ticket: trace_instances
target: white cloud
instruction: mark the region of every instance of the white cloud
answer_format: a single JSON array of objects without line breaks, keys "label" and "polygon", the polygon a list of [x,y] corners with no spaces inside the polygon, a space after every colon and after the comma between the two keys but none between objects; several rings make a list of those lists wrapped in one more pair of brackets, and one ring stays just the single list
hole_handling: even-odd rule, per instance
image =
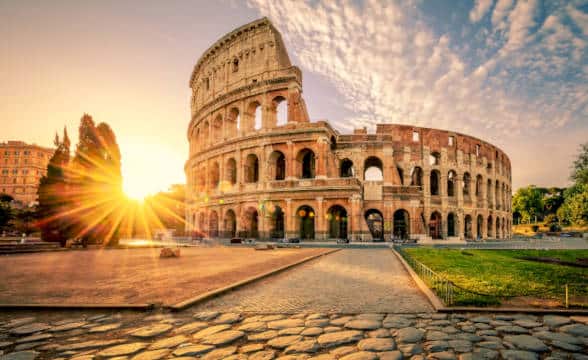
[{"label": "white cloud", "polygon": [[496,28],[502,28],[506,25],[504,21],[506,18],[513,5],[513,0],[498,0],[496,5],[492,14],[491,21],[492,25]]},{"label": "white cloud", "polygon": [[490,9],[493,3],[493,0],[476,0],[476,3],[473,9],[470,11],[469,16],[471,22],[475,23],[481,20],[484,16]]}]

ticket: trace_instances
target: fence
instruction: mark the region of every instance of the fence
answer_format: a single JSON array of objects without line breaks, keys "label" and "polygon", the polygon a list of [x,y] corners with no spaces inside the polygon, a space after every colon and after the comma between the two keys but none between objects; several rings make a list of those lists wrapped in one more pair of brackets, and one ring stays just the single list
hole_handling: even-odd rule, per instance
[{"label": "fence", "polygon": [[[412,268],[420,277],[436,294],[447,306],[456,305],[500,305],[502,300],[515,298],[524,295],[512,294],[490,294],[477,292],[460,287],[415,259],[400,246],[395,246],[395,248]],[[556,299],[551,299],[556,301],[560,307],[577,307],[584,308],[588,307],[588,287],[586,283],[572,283],[568,284],[562,284],[557,286]],[[538,291],[532,294],[526,292],[525,296],[531,296],[551,300],[543,296],[552,290],[548,289]]]}]

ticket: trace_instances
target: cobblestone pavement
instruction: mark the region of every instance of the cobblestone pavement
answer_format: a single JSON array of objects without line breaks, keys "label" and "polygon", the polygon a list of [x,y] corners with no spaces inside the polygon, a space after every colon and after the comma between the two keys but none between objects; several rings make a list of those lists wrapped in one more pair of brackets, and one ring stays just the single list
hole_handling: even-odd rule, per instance
[{"label": "cobblestone pavement", "polygon": [[125,313],[89,315],[67,313],[44,315],[0,314],[0,360],[67,359],[84,360],[99,359],[136,360],[177,359],[283,359],[341,359],[345,360],[372,359],[461,359],[588,359],[588,317],[540,316],[525,315],[446,314],[431,313],[409,314],[373,314],[345,315],[341,314],[247,315],[235,313],[199,312],[184,311],[180,313],[131,314]]},{"label": "cobblestone pavement", "polygon": [[388,249],[345,249],[276,275],[204,303],[196,309],[223,311],[273,313],[292,313],[316,311],[332,313],[352,313],[367,312],[400,313],[428,312],[434,310],[420,291],[395,255]]}]

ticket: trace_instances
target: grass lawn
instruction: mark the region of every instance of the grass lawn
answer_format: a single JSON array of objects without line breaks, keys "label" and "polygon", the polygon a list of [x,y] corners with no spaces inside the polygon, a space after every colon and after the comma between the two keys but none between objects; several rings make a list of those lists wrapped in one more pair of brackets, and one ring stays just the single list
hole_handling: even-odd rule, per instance
[{"label": "grass lawn", "polygon": [[485,294],[493,294],[493,296],[478,296],[464,292],[456,292],[455,301],[456,305],[479,305],[505,303],[508,298],[518,298],[522,297],[537,298],[559,302],[563,300],[565,284],[576,284],[571,287],[574,293],[585,300],[588,295],[588,269],[584,268],[567,266],[517,259],[524,256],[557,258],[561,260],[574,262],[578,258],[588,258],[588,250],[473,250],[418,248],[409,248],[405,250],[410,256],[424,264],[459,287],[473,292]]}]

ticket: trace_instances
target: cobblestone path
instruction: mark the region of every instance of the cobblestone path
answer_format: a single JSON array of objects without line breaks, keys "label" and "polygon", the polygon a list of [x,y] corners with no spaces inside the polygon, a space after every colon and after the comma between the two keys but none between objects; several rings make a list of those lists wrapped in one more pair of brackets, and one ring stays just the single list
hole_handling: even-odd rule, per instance
[{"label": "cobblestone path", "polygon": [[267,359],[292,360],[296,359],[345,360],[374,359],[448,360],[493,359],[588,359],[588,317],[538,316],[519,314],[443,314],[431,313],[409,314],[359,314],[351,316],[342,314],[246,315],[234,313],[199,312],[184,311],[180,313],[139,314],[119,313],[83,315],[64,312],[32,315],[0,313],[0,360],[68,359],[83,360],[114,359],[118,360],[197,359]]},{"label": "cobblestone path", "polygon": [[203,310],[229,311],[234,312],[287,313],[307,312],[348,313],[373,312],[394,313],[432,312],[432,308],[393,253],[388,249],[345,249],[289,270],[204,303],[197,308]]}]

